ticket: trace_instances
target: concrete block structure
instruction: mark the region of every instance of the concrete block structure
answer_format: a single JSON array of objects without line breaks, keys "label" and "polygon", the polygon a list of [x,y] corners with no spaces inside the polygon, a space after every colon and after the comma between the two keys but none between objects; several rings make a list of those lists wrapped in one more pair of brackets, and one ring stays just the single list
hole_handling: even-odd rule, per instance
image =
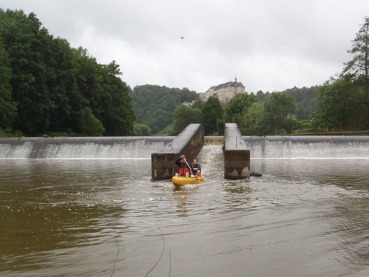
[{"label": "concrete block structure", "polygon": [[184,130],[169,143],[159,152],[151,154],[152,174],[152,179],[171,179],[174,175],[178,167],[175,165],[175,161],[179,158],[180,154],[185,154],[190,162],[194,158],[196,158],[198,154],[201,150],[204,144],[204,127],[200,124],[189,124]]},{"label": "concrete block structure", "polygon": [[236,123],[225,123],[224,140],[224,179],[239,179],[248,178],[250,175],[250,150],[246,148],[245,140],[243,139]]}]

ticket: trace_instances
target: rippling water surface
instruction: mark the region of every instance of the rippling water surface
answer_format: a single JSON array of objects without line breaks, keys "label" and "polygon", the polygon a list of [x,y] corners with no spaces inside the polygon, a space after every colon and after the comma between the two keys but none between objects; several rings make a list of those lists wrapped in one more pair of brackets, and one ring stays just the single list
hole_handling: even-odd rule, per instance
[{"label": "rippling water surface", "polygon": [[369,276],[369,200],[368,159],[318,159],[274,159],[256,158],[251,161],[252,170],[263,173],[263,177],[232,181],[223,179],[223,158],[221,146],[205,146],[199,156],[204,172],[205,184],[200,186],[186,186],[179,189],[173,188],[170,181],[151,181],[151,162],[149,158],[109,159],[36,159],[0,160],[0,276]]}]

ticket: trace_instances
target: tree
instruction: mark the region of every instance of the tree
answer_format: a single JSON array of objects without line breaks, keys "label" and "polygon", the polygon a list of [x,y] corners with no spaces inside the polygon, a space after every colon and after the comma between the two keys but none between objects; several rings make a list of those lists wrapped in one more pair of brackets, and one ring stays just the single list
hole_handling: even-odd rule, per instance
[{"label": "tree", "polygon": [[243,135],[263,135],[262,128],[262,122],[264,109],[264,105],[263,102],[256,102],[251,105],[251,106],[243,116],[242,121],[240,125],[240,130]]},{"label": "tree", "polygon": [[91,109],[92,108],[87,107],[83,109],[82,109],[80,113],[80,121],[82,132],[84,135],[89,136],[101,136],[104,132],[105,130],[100,120],[95,117]]},{"label": "tree", "polygon": [[317,107],[313,121],[313,126],[317,129],[340,130],[355,129],[363,127],[365,124],[367,116],[367,110],[363,102],[364,95],[358,91],[350,78],[341,78],[339,79],[332,79],[324,84],[320,89],[318,98]]},{"label": "tree", "polygon": [[[106,131],[106,135],[130,135],[134,134],[134,128],[133,123],[135,119],[134,112],[131,105],[131,101],[129,94],[130,89],[120,78],[116,76],[121,74],[118,66],[114,61],[104,68],[106,72],[102,72],[104,89],[104,92],[106,96],[106,100],[103,104],[102,108],[101,119],[103,121]],[[110,69],[114,68],[113,71]]]},{"label": "tree", "polygon": [[203,106],[204,102],[199,98],[197,98],[191,106],[193,108],[197,108],[201,110]]},{"label": "tree", "polygon": [[224,121],[227,122],[237,123],[239,127],[240,126],[244,115],[253,103],[257,102],[258,98],[253,94],[248,94],[244,93],[242,94],[238,94],[233,97],[226,105],[224,109]]},{"label": "tree", "polygon": [[17,103],[17,115],[13,124],[14,129],[21,130],[30,133],[43,132],[49,128],[51,119],[50,111],[54,108],[47,82],[49,75],[47,64],[50,52],[44,50],[50,45],[51,38],[46,29],[42,27],[41,23],[36,17],[34,13],[30,13],[27,17],[22,11],[15,11],[7,10],[5,13],[1,11],[1,21],[0,35],[7,50],[9,57],[12,70],[12,77],[10,82],[12,89],[13,98]]},{"label": "tree", "polygon": [[293,125],[291,120],[295,113],[296,109],[295,101],[291,96],[281,93],[273,93],[264,100],[263,126],[263,134],[279,134],[283,130],[288,134],[292,132]]},{"label": "tree", "polygon": [[50,129],[56,131],[62,131],[71,130],[76,131],[80,128],[79,124],[78,117],[84,101],[82,96],[79,91],[76,77],[77,73],[77,65],[78,65],[75,51],[72,49],[67,41],[63,39],[57,38],[52,41],[49,46],[49,49],[45,50],[51,53],[47,61],[48,67],[48,76],[47,85],[51,92],[50,97],[54,105],[51,111],[51,116]]},{"label": "tree", "polygon": [[85,108],[90,108],[94,117],[103,123],[107,135],[128,135],[134,133],[133,125],[134,115],[129,94],[130,88],[117,76],[121,74],[118,64],[114,61],[107,65],[98,64],[95,58],[89,56],[87,50],[80,47],[76,49],[71,48],[66,40],[58,38],[54,39],[42,25],[33,12],[27,15],[20,11],[0,10],[0,128],[10,127],[21,131],[27,134],[36,134],[50,131],[79,133],[83,131],[80,125],[80,115],[85,113]]},{"label": "tree", "polygon": [[150,127],[146,124],[142,123],[135,123],[134,126],[135,135],[140,136],[149,136],[151,135],[151,131]]},{"label": "tree", "polygon": [[191,102],[198,98],[196,92],[187,89],[169,88],[164,86],[150,85],[146,85],[142,86],[136,86],[130,94],[132,101],[132,105],[137,122],[148,124],[153,134],[157,134],[167,127],[169,125],[173,124],[173,113],[176,107],[186,102]]},{"label": "tree", "polygon": [[258,90],[260,91],[257,91],[256,95],[258,99],[258,100],[263,101],[264,100],[266,95],[262,92],[264,91]]},{"label": "tree", "polygon": [[318,86],[314,86],[307,88],[308,87],[299,88],[295,87],[281,92],[287,94],[294,98],[296,105],[296,118],[299,120],[306,120],[311,118],[313,112],[315,111],[316,107],[316,103],[319,87]]},{"label": "tree", "polygon": [[121,67],[113,61],[107,65],[98,64],[95,58],[91,57],[86,49],[80,47],[74,51],[76,63],[76,81],[79,94],[75,94],[72,101],[74,110],[78,112],[85,107],[90,107],[96,117],[102,122],[105,129],[105,135],[115,136],[120,135],[130,135],[134,133],[133,123],[135,119],[133,110],[131,106],[131,101],[129,96],[130,88],[117,76],[121,74],[119,67]]},{"label": "tree", "polygon": [[206,136],[207,135],[218,135],[223,134],[224,129],[222,116],[223,112],[221,105],[218,98],[214,96],[210,96],[206,102],[205,102],[201,111],[201,123],[203,124]]},{"label": "tree", "polygon": [[16,106],[12,99],[12,88],[10,84],[11,76],[11,71],[9,58],[1,39],[0,40],[0,129],[6,129],[10,128],[12,122],[16,114]]},{"label": "tree", "polygon": [[113,60],[112,62],[107,65],[103,66],[103,68],[105,68],[110,75],[115,76],[122,75],[122,72],[120,70],[120,65],[115,62],[117,61]]},{"label": "tree", "polygon": [[201,112],[200,110],[196,108],[194,109],[186,105],[179,105],[175,110],[173,116],[174,120],[173,127],[173,131],[174,135],[177,135],[185,129],[189,124],[194,123],[199,123],[201,118]]},{"label": "tree", "polygon": [[352,48],[347,52],[353,54],[353,59],[345,64],[346,65],[341,75],[345,75],[351,78],[359,85],[364,87],[365,99],[365,104],[369,110],[369,17],[366,17],[364,23],[359,30],[355,38],[352,42]]}]

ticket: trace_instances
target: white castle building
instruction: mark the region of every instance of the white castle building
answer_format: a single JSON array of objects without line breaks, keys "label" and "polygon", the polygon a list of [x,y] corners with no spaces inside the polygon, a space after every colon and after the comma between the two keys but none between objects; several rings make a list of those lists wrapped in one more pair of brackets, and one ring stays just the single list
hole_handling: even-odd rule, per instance
[{"label": "white castle building", "polygon": [[241,93],[245,93],[245,89],[244,85],[240,82],[237,82],[237,78],[236,77],[234,82],[231,82],[233,81],[210,87],[205,93],[199,93],[199,96],[201,100],[206,101],[211,96],[217,96],[219,100],[219,102],[223,105],[225,104],[232,98],[237,94]]}]

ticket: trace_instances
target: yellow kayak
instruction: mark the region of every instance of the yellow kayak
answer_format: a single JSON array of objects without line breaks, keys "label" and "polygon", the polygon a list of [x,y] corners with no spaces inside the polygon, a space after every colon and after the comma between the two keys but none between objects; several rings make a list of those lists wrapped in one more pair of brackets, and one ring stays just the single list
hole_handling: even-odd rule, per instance
[{"label": "yellow kayak", "polygon": [[204,183],[204,179],[203,176],[189,177],[184,177],[180,176],[178,177],[174,176],[173,178],[172,176],[172,181],[175,186],[181,186],[189,184],[202,184]]}]

